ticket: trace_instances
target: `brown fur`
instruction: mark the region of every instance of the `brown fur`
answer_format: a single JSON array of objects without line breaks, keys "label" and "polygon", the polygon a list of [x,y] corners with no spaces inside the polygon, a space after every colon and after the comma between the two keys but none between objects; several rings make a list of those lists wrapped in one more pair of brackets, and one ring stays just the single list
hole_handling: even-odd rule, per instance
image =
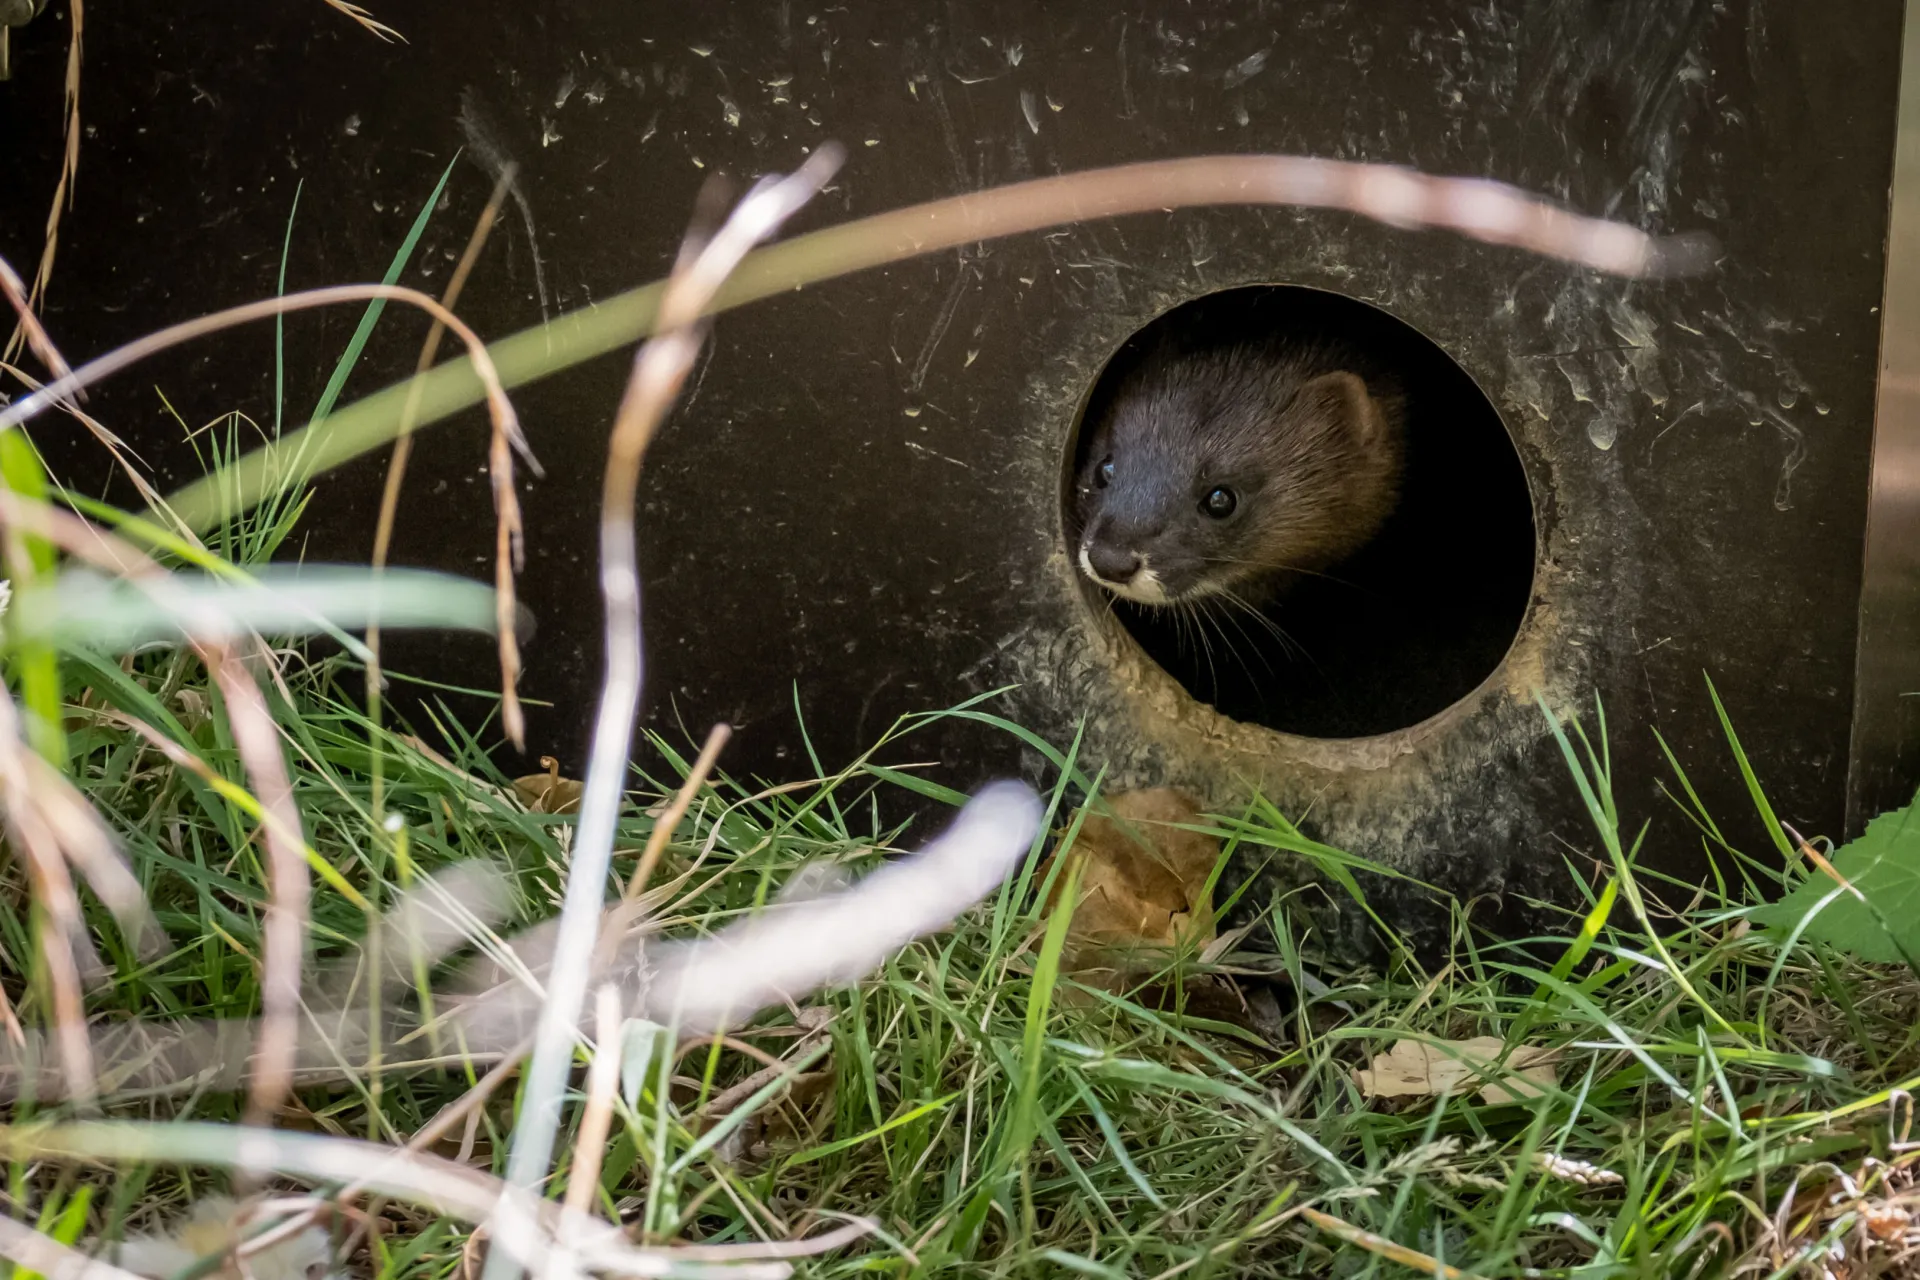
[{"label": "brown fur", "polygon": [[[1274,597],[1300,574],[1322,572],[1355,553],[1374,537],[1397,503],[1404,452],[1402,395],[1393,380],[1339,347],[1277,337],[1194,347],[1164,342],[1141,357],[1090,422],[1074,493],[1079,547],[1098,564],[1124,564],[1127,556],[1143,556],[1168,604],[1213,595],[1232,595],[1251,603]],[[1208,494],[1221,485],[1234,491],[1235,509],[1227,519],[1213,519],[1203,509]],[[1099,469],[1112,460],[1111,483],[1099,484]]]}]

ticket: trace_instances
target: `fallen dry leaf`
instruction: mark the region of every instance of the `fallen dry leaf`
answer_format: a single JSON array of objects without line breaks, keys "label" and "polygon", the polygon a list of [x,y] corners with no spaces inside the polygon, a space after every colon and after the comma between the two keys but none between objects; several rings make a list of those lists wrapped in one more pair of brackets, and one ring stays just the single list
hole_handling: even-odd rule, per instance
[{"label": "fallen dry leaf", "polygon": [[[1107,799],[1110,815],[1088,813],[1068,857],[1082,867],[1079,901],[1069,928],[1067,966],[1078,973],[1114,961],[1128,952],[1191,945],[1204,948],[1214,937],[1214,925],[1205,887],[1220,854],[1218,838],[1174,826],[1199,822],[1202,814],[1194,799],[1170,787],[1125,792]],[[1052,893],[1058,895],[1066,877],[1057,879]]]},{"label": "fallen dry leaf", "polygon": [[542,756],[540,762],[546,772],[514,778],[512,785],[515,794],[529,812],[559,815],[577,813],[583,788],[581,781],[560,777],[558,761],[552,757]]},{"label": "fallen dry leaf", "polygon": [[[1407,1039],[1399,1041],[1388,1052],[1374,1057],[1370,1067],[1355,1070],[1356,1080],[1365,1096],[1385,1098],[1424,1096],[1459,1092],[1462,1086],[1482,1080],[1501,1053],[1504,1041],[1497,1037],[1485,1036],[1464,1040],[1426,1041]],[[1508,1057],[1505,1066],[1513,1074],[1485,1080],[1477,1095],[1489,1106],[1521,1101],[1538,1095],[1557,1081],[1555,1066],[1560,1055],[1558,1050],[1520,1046]]]}]

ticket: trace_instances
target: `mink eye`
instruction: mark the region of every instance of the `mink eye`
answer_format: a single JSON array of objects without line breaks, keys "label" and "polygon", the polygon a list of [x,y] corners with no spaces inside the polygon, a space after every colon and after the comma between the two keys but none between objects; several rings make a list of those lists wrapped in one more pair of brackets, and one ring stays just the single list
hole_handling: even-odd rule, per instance
[{"label": "mink eye", "polygon": [[1210,490],[1201,502],[1201,510],[1207,515],[1215,519],[1224,519],[1233,514],[1237,506],[1237,496],[1232,489],[1222,486]]},{"label": "mink eye", "polygon": [[1096,487],[1105,488],[1109,486],[1114,478],[1115,472],[1115,465],[1112,457],[1107,457],[1095,468],[1094,479]]}]

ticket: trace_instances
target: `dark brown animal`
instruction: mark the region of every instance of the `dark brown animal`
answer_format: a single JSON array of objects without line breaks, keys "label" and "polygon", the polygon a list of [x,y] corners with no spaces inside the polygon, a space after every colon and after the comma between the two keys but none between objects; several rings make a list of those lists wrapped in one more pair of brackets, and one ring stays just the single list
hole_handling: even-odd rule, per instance
[{"label": "dark brown animal", "polygon": [[1359,353],[1308,338],[1277,335],[1199,344],[1165,336],[1139,358],[1090,420],[1074,484],[1078,566],[1090,579],[1117,595],[1153,607],[1216,598],[1251,606],[1268,604],[1302,574],[1318,574],[1364,547],[1397,504],[1404,449],[1402,395],[1389,373],[1369,368]]}]

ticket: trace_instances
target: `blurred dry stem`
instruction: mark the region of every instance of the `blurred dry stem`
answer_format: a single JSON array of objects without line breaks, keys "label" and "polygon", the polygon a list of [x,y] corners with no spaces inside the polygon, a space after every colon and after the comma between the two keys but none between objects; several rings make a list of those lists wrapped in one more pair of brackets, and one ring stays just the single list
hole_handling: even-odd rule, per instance
[{"label": "blurred dry stem", "polygon": [[55,378],[70,376],[71,370],[34,313],[20,278],[9,264],[0,258],[0,291],[4,293],[17,318],[17,334],[23,337],[27,346]]},{"label": "blurred dry stem", "polygon": [[711,1274],[731,1280],[757,1276],[783,1280],[791,1269],[780,1263],[747,1264],[738,1271],[719,1271],[719,1266],[804,1248],[837,1247],[823,1238],[770,1247],[685,1246],[650,1248],[631,1245],[618,1225],[530,1195],[482,1171],[431,1155],[348,1138],[205,1123],[86,1122],[62,1125],[26,1125],[0,1129],[0,1153],[14,1160],[69,1159],[124,1161],[246,1169],[260,1166],[314,1182],[360,1182],[368,1189],[475,1225],[491,1220],[502,1205],[510,1205],[520,1229],[490,1234],[495,1252],[511,1253],[522,1266],[544,1274],[560,1239],[588,1268],[611,1275],[637,1277],[698,1274],[688,1264],[709,1264]]},{"label": "blurred dry stem", "polygon": [[54,1023],[69,1095],[84,1108],[92,1107],[96,1096],[95,1062],[86,1027],[80,966],[76,962],[76,950],[85,945],[86,934],[63,848],[33,788],[25,761],[35,756],[25,740],[11,694],[0,689],[0,793],[10,845],[25,856],[34,901],[42,916],[39,940],[49,985]]},{"label": "blurred dry stem", "polygon": [[[970,244],[1088,220],[1203,206],[1262,205],[1343,209],[1399,228],[1431,227],[1628,277],[1684,276],[1709,270],[1719,250],[1710,237],[1698,234],[1655,237],[1625,224],[1586,217],[1516,188],[1487,180],[1437,177],[1398,167],[1284,155],[1230,155],[1158,160],[1044,178],[938,200],[815,231],[747,255],[701,310],[708,315],[836,278]],[[414,400],[421,424],[441,420],[480,398],[459,361],[427,374],[425,391],[397,384],[330,415],[324,437],[314,438],[311,425],[176,493],[171,502],[195,529],[231,516],[234,497],[245,510],[276,488],[274,457],[287,451],[331,468],[392,439],[404,400]],[[664,308],[669,281],[656,281],[503,339],[491,349],[509,385],[521,386],[673,326]]]},{"label": "blurred dry stem", "polygon": [[[690,239],[664,291],[662,334],[640,348],[611,432],[602,496],[599,569],[605,610],[605,668],[558,935],[508,1165],[508,1179],[514,1186],[531,1190],[545,1178],[559,1124],[564,1082],[597,943],[613,842],[627,774],[633,729],[642,683],[640,595],[634,515],[641,458],[692,367],[705,337],[700,319],[713,295],[749,251],[772,234],[828,181],[843,158],[837,146],[820,147],[793,176],[759,183],[710,240],[696,246]],[[513,1280],[515,1266],[505,1253],[489,1255],[485,1280]],[[497,1219],[489,1225],[496,1237],[508,1224]]]},{"label": "blurred dry stem", "polygon": [[[254,1126],[269,1122],[290,1090],[300,1031],[302,959],[305,947],[310,890],[300,818],[280,742],[280,732],[253,675],[231,650],[223,647],[206,655],[226,706],[234,743],[260,804],[274,820],[263,824],[270,892],[266,907],[261,982],[261,1028],[245,1119]],[[260,660],[271,663],[264,644],[256,641],[253,648]]]},{"label": "blurred dry stem", "polygon": [[623,1018],[621,996],[612,983],[600,986],[596,1003],[595,1042],[588,1079],[586,1103],[573,1148],[574,1156],[565,1196],[566,1206],[582,1213],[589,1213],[599,1181],[602,1154],[607,1148],[614,1101],[620,1075]]},{"label": "blurred dry stem", "polygon": [[142,1280],[142,1278],[120,1268],[94,1259],[4,1215],[0,1215],[0,1255],[17,1265],[16,1275],[33,1272],[47,1280]]},{"label": "blurred dry stem", "polygon": [[521,521],[512,475],[512,454],[516,450],[537,475],[541,471],[523,437],[516,416],[485,345],[465,323],[430,296],[403,286],[350,285],[325,288],[245,304],[154,332],[83,365],[0,410],[0,431],[18,426],[89,385],[161,351],[228,328],[294,312],[348,302],[383,300],[404,302],[424,310],[460,338],[485,389],[493,435],[490,454],[497,517],[502,531],[497,576],[504,585],[500,599],[508,624],[499,635],[502,670],[503,719],[512,735],[522,723],[516,689],[519,661],[513,626],[512,578],[521,554]]},{"label": "blurred dry stem", "polygon": [[[248,1115],[256,1123],[270,1117],[290,1087],[298,1033],[301,961],[305,943],[309,889],[304,842],[276,726],[253,675],[225,642],[194,637],[189,617],[189,640],[225,700],[235,746],[269,821],[263,823],[270,890],[263,933],[262,1004],[257,1068],[251,1082]],[[71,835],[90,831],[85,823],[66,822],[67,839],[60,839],[58,815],[92,811],[64,777],[43,778],[37,788],[24,779],[32,767],[17,759],[7,778],[7,818],[33,856],[53,927],[49,953],[63,1053],[79,1097],[91,1097],[93,1060],[80,1012],[77,976],[68,967],[80,922],[64,860],[97,868],[93,878],[107,900],[132,911],[126,888],[105,868],[126,866],[95,829],[93,841]],[[78,516],[8,491],[0,491],[0,527],[31,532],[76,557],[152,591],[163,591],[169,575],[135,546]],[[10,698],[6,698],[0,733],[0,757],[19,736]],[[268,667],[273,659],[257,638],[249,647]],[[217,624],[204,620],[201,636],[221,634]],[[135,929],[144,933],[146,917],[142,914]],[[13,777],[22,778],[22,790],[14,791]]]}]

